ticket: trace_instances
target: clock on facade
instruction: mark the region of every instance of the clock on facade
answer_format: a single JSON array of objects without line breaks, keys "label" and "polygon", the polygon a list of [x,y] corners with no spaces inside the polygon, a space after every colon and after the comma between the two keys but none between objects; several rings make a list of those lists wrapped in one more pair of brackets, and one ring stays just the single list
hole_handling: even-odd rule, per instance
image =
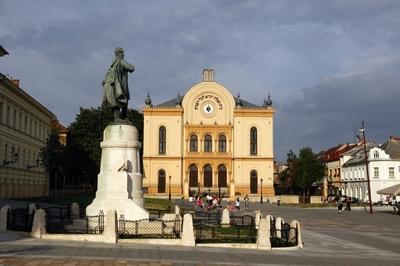
[{"label": "clock on facade", "polygon": [[210,101],[205,101],[201,106],[201,108],[203,116],[208,117],[214,117],[212,116],[216,115],[216,107],[214,102]]}]

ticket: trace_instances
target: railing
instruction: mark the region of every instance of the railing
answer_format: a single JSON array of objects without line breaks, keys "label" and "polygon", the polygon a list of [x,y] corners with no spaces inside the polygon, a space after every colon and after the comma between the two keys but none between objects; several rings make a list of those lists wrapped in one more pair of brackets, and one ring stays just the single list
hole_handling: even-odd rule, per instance
[{"label": "railing", "polygon": [[30,232],[32,228],[33,222],[34,212],[30,213],[29,212],[29,208],[19,208],[15,209],[11,209],[13,210],[8,209],[7,216],[7,230],[16,231]]},{"label": "railing", "polygon": [[270,234],[271,238],[276,237],[276,232],[275,221],[276,221],[274,217],[272,215],[270,218]]},{"label": "railing", "polygon": [[[62,207],[50,206],[52,207],[42,208],[45,211],[46,215],[52,216],[56,216],[66,218],[70,217],[71,215],[70,207]],[[40,207],[38,204],[37,208],[39,209]]]},{"label": "railing", "polygon": [[[275,228],[274,233],[274,234],[271,233],[270,242],[271,240],[271,247],[285,247],[296,246],[298,243],[298,230],[297,226],[295,227],[291,227],[290,224],[286,223],[282,223],[281,225],[281,229],[279,230]],[[294,233],[292,237],[290,237],[290,231],[294,229]],[[272,225],[271,227],[271,231],[272,231]],[[275,222],[274,225],[275,227]]]},{"label": "railing", "polygon": [[124,215],[121,215],[118,221],[118,232],[119,238],[127,239],[138,238],[164,238],[175,239],[181,237],[182,227],[182,220],[178,217],[174,220],[149,219],[135,220],[137,221],[125,220]]},{"label": "railing", "polygon": [[221,213],[220,211],[212,212],[208,212],[198,211],[193,213],[193,222],[194,224],[198,223],[219,224],[221,223]]},{"label": "railing", "polygon": [[171,207],[168,207],[168,209],[149,209],[148,207],[147,211],[149,212],[150,216],[154,218],[155,217],[160,218],[166,213],[170,213],[171,211]]},{"label": "railing", "polygon": [[249,215],[245,215],[241,216],[231,215],[230,218],[230,224],[233,225],[255,225],[255,218],[253,216]]},{"label": "railing", "polygon": [[103,233],[104,229],[104,215],[103,211],[100,211],[99,215],[95,216],[73,217],[68,217],[56,215],[46,215],[46,227],[47,233],[72,234],[99,234]]},{"label": "railing", "polygon": [[196,243],[256,243],[257,237],[257,230],[254,225],[221,225],[206,223],[199,221],[194,225],[195,235],[195,239]]}]

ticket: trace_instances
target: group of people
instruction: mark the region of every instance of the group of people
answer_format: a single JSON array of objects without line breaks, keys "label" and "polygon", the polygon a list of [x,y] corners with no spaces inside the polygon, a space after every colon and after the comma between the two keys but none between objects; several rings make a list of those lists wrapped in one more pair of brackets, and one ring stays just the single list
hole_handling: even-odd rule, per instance
[{"label": "group of people", "polygon": [[196,206],[200,208],[207,208],[208,210],[216,208],[222,207],[221,203],[222,197],[221,197],[217,195],[206,194],[204,195],[190,196],[189,198],[189,202],[195,202]]},{"label": "group of people", "polygon": [[[194,202],[196,206],[203,209],[205,208],[209,210],[217,208],[222,208],[222,200],[223,194],[222,196],[216,195],[212,195],[208,193],[206,193],[202,195],[198,195],[190,196],[189,198],[189,202]],[[240,199],[238,196],[235,201],[231,204],[227,206],[229,210],[233,211],[234,210],[240,210]],[[245,208],[247,210],[249,210],[249,199],[247,193],[244,198]]]},{"label": "group of people", "polygon": [[351,211],[351,198],[347,197],[345,197],[342,201],[342,199],[340,196],[337,201],[337,205],[339,213],[342,213],[343,211],[344,203],[346,204],[345,209],[347,211]]}]

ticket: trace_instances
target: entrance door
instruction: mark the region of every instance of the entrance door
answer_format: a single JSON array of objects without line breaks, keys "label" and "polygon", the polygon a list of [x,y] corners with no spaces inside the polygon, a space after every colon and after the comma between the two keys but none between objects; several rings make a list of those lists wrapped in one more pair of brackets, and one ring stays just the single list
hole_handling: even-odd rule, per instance
[{"label": "entrance door", "polygon": [[257,194],[258,190],[257,184],[258,185],[257,171],[253,170],[252,170],[250,174],[250,193],[253,194]]},{"label": "entrance door", "polygon": [[212,167],[210,165],[206,165],[204,168],[204,187],[212,187]]},{"label": "entrance door", "polygon": [[189,186],[192,187],[197,187],[198,185],[198,172],[197,167],[196,165],[192,165],[190,166],[189,179]]},{"label": "entrance door", "polygon": [[166,189],[166,179],[165,172],[162,168],[160,171],[159,169],[158,176],[158,193],[165,193]]},{"label": "entrance door", "polygon": [[218,183],[219,187],[227,187],[227,170],[225,166],[224,165],[220,165],[218,168]]}]

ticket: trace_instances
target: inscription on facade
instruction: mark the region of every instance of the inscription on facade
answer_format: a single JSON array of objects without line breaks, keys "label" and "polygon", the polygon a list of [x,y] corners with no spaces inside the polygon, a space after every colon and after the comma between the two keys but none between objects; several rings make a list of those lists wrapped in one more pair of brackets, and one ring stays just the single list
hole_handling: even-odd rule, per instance
[{"label": "inscription on facade", "polygon": [[221,110],[223,109],[223,105],[221,99],[220,101],[219,97],[211,94],[206,94],[197,98],[193,109],[198,110],[201,103],[202,102],[206,100],[211,100],[215,101],[218,106],[219,110]]}]

